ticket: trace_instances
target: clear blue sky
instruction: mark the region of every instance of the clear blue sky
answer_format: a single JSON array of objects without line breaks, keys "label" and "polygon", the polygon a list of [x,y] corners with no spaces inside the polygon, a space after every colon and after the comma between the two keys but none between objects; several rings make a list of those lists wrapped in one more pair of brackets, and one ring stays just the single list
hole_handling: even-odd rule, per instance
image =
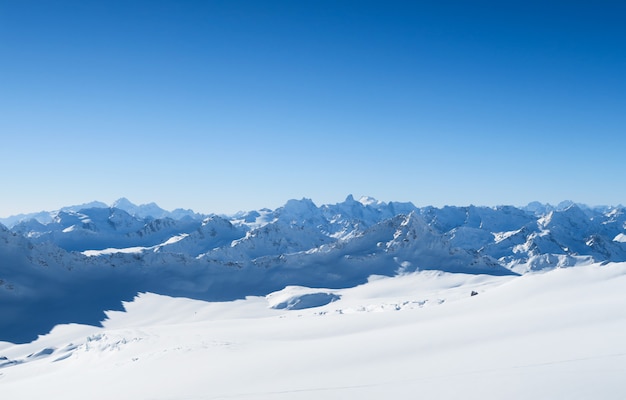
[{"label": "clear blue sky", "polygon": [[96,200],[109,203],[123,195],[136,203],[156,202],[166,209],[181,207],[208,213],[278,207],[291,198],[309,197],[318,204],[342,202],[347,194],[369,195],[384,201],[410,201],[419,206],[525,204],[533,200],[554,203],[567,199],[592,205],[626,203],[626,3],[619,1],[289,1],[68,1],[0,0],[0,137],[3,172],[0,181],[0,217]]}]

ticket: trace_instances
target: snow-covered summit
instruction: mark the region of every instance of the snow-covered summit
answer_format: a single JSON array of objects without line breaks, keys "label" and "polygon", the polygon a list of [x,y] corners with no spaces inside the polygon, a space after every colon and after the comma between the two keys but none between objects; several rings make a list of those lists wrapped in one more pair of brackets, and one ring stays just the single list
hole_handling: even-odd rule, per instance
[{"label": "snow-covered summit", "polygon": [[133,203],[126,198],[122,197],[111,204],[110,208],[117,208],[125,211],[132,216],[139,218],[148,219],[171,218],[176,220],[185,219],[204,219],[204,215],[195,213],[193,210],[178,208],[171,211],[168,211],[158,206],[156,203],[152,202],[138,205]]},{"label": "snow-covered summit", "polygon": [[141,218],[163,218],[168,216],[170,213],[163,209],[153,202],[146,204],[137,205],[131,202],[125,198],[121,198],[111,203],[111,208],[116,208],[124,211],[133,216]]},{"label": "snow-covered summit", "polygon": [[[369,197],[362,197],[357,201],[351,194],[343,202],[318,206],[310,199],[290,200],[275,210],[263,209],[227,216],[202,218],[190,211],[181,218],[172,218],[171,214],[153,203],[138,206],[123,197],[109,207],[87,207],[77,210],[75,206],[49,213],[47,218],[23,219],[8,228],[36,243],[50,242],[70,251],[84,251],[111,248],[150,247],[166,243],[170,238],[185,235],[185,239],[159,247],[159,253],[170,251],[194,257],[208,252],[226,263],[229,257],[239,260],[252,260],[261,256],[278,256],[288,253],[311,252],[321,246],[347,242],[368,235],[370,228],[400,216],[414,215],[411,220],[421,220],[443,242],[447,242],[449,246],[492,258],[505,267],[533,262],[533,257],[542,254],[577,256],[590,256],[597,261],[624,261],[626,257],[622,242],[613,240],[625,231],[626,218],[623,207],[599,208],[592,209],[569,201],[560,203],[557,207],[532,203],[523,208],[508,206],[486,207],[469,206],[465,207],[447,206],[442,208],[430,207],[417,208],[411,203],[382,202]],[[413,246],[424,246],[423,240]],[[206,229],[210,229],[212,234],[206,235]]]},{"label": "snow-covered summit", "polygon": [[[582,264],[626,261],[626,213],[623,207],[584,208],[576,204],[553,208],[500,206],[494,207],[417,207],[410,203],[382,202],[369,198],[356,199],[350,195],[341,203],[317,205],[310,199],[290,200],[276,210],[260,209],[227,216],[187,214],[182,218],[174,218],[153,203],[137,206],[122,198],[111,207],[68,208],[48,213],[46,218],[26,218],[0,230],[0,275],[5,303],[36,314],[44,306],[66,302],[68,295],[86,306],[80,310],[70,309],[61,319],[68,323],[75,319],[94,322],[91,306],[101,314],[102,307],[115,308],[119,301],[142,291],[207,300],[232,300],[252,295],[266,295],[289,286],[344,288],[364,283],[373,275],[391,276],[425,270],[473,274],[510,275]],[[10,306],[0,314],[0,332],[8,332],[16,317]],[[31,334],[38,334],[51,327],[42,316],[41,325],[32,326]],[[83,299],[96,294],[103,300],[88,307]],[[19,300],[25,292],[34,297],[23,303]],[[6,290],[8,284],[20,291]]]},{"label": "snow-covered summit", "polygon": [[58,215],[64,213],[79,213],[83,210],[90,209],[116,209],[124,211],[130,215],[139,219],[150,219],[169,218],[177,220],[187,219],[188,220],[203,220],[206,216],[187,209],[178,208],[171,211],[164,210],[154,202],[146,204],[137,205],[125,198],[121,198],[109,205],[99,201],[95,201],[83,204],[64,207],[58,210],[48,211],[42,211],[34,213],[24,214],[20,214],[4,218],[0,218],[0,222],[6,226],[11,228],[20,223],[32,220],[42,224],[49,224],[57,219]]},{"label": "snow-covered summit", "polygon": [[361,196],[358,201],[362,204],[366,206],[369,205],[379,205],[384,204],[383,202],[376,199],[372,197],[366,196]]}]

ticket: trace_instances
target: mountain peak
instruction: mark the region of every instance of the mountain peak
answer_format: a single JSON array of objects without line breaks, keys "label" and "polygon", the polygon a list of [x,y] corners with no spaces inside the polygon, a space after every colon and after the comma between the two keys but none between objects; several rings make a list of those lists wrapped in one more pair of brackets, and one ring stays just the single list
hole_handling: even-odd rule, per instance
[{"label": "mountain peak", "polygon": [[380,205],[384,204],[384,203],[372,197],[368,196],[361,196],[359,200],[357,201],[359,202],[365,206],[372,205]]},{"label": "mountain peak", "polygon": [[299,200],[293,199],[288,200],[286,204],[280,209],[279,208],[281,216],[292,218],[298,216],[300,217],[305,216],[309,216],[315,213],[318,209],[318,208],[311,199],[303,198]]},{"label": "mountain peak", "polygon": [[110,205],[112,206],[110,207],[123,209],[128,208],[133,208],[137,207],[137,206],[125,197],[121,197],[115,201]]},{"label": "mountain peak", "polygon": [[122,197],[114,202],[111,206],[113,208],[117,208],[127,212],[128,213],[133,216],[143,218],[163,218],[169,216],[170,213],[163,209],[153,202],[146,204],[137,205],[133,203],[126,198]]}]

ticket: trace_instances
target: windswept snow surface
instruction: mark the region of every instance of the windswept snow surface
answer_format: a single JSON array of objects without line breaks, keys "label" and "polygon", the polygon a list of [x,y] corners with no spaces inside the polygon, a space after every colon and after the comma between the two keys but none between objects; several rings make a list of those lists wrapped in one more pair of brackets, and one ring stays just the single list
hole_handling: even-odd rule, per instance
[{"label": "windswept snow surface", "polygon": [[[415,207],[412,203],[384,202],[365,197],[357,201],[351,194],[341,203],[317,206],[311,199],[290,200],[276,210],[262,209],[229,216],[201,216],[190,211],[168,212],[153,203],[137,206],[122,198],[111,207],[97,203],[12,218],[10,227],[0,226],[0,340],[22,343],[29,342],[60,324],[75,323],[98,325],[106,310],[121,309],[121,301],[130,301],[139,291],[209,301],[229,301],[252,296],[262,296],[291,287],[344,289],[365,283],[371,275],[391,276],[426,270],[468,274],[515,275],[541,270],[613,262],[626,262],[626,214],[624,206],[592,208],[566,201],[555,207],[533,203],[526,208],[507,206],[485,207]],[[311,304],[319,305],[336,300],[333,293],[318,292],[294,297],[279,305],[289,309]]]},{"label": "windswept snow surface", "polygon": [[427,207],[348,196],[343,203],[317,206],[309,199],[291,200],[278,209],[242,212],[232,216],[202,216],[187,210],[164,211],[154,204],[136,206],[122,198],[112,208],[96,203],[10,219],[10,227],[0,226],[0,392],[3,398],[126,399],[302,399],[389,398],[485,399],[626,398],[622,377],[626,368],[626,295],[626,214],[624,206],[591,208],[565,201],[555,207],[532,202],[528,207]]},{"label": "windswept snow surface", "polygon": [[[208,302],[144,293],[125,305],[125,311],[109,312],[103,327],[62,324],[30,344],[0,343],[0,390],[4,399],[62,398],[67,399],[382,399],[626,399],[626,386],[623,381],[626,364],[626,295],[626,263],[607,263],[532,272],[517,277],[423,271],[391,277],[372,277],[364,285],[341,289],[290,287],[272,294],[228,302]],[[278,302],[316,293],[334,294],[334,301],[318,307],[295,310],[271,308]]]}]

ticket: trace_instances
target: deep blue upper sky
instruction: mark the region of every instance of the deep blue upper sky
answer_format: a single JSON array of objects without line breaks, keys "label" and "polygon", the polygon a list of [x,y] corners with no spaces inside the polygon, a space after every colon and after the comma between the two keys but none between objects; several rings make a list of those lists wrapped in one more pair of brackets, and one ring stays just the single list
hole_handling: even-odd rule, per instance
[{"label": "deep blue upper sky", "polygon": [[417,205],[521,205],[533,200],[555,203],[567,199],[592,205],[626,203],[625,168],[622,161],[626,143],[626,2],[472,1],[24,1],[0,0],[0,153],[4,165],[0,217],[94,200],[110,202],[123,195],[137,203],[155,201],[165,208],[185,207],[202,212],[225,212],[282,205],[289,198],[311,197],[317,204],[341,202],[347,194],[372,196],[385,201],[411,201]]}]

